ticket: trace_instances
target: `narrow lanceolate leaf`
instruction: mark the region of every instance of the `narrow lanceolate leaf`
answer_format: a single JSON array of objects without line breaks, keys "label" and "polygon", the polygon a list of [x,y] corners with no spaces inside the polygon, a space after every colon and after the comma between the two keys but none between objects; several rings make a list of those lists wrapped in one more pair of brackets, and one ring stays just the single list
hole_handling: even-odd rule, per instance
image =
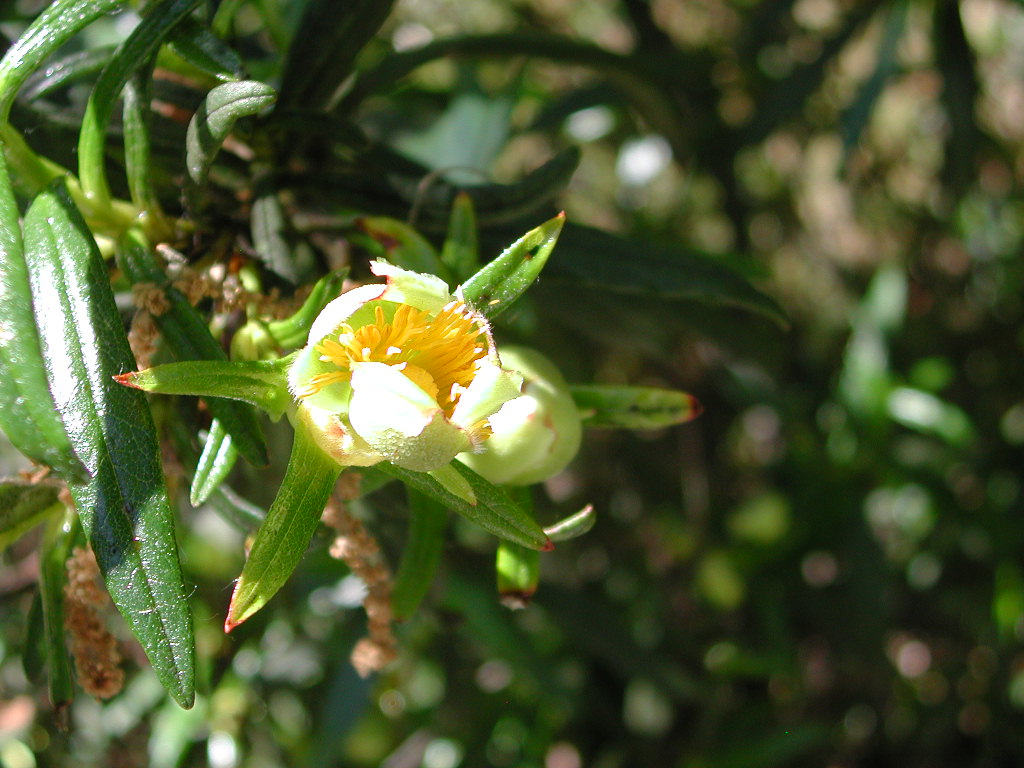
[{"label": "narrow lanceolate leaf", "polygon": [[57,503],[59,488],[55,485],[34,484],[18,481],[0,482],[0,551],[4,550],[52,513]]},{"label": "narrow lanceolate leaf", "polygon": [[292,357],[270,361],[191,361],[165,364],[139,371],[120,374],[114,377],[120,384],[153,393],[228,398],[251,404],[264,410],[277,419],[293,402],[287,388],[287,369]]},{"label": "narrow lanceolate leaf", "polygon": [[154,59],[150,59],[149,64],[134,72],[125,85],[123,104],[123,122],[126,172],[131,200],[137,207],[146,212],[150,219],[160,222],[163,215],[153,183],[153,172],[151,165],[150,121],[151,85]]},{"label": "narrow lanceolate leaf", "polygon": [[228,476],[235,465],[238,453],[233,444],[231,437],[219,420],[213,419],[208,436],[194,474],[190,489],[190,502],[194,508],[204,503]]},{"label": "narrow lanceolate leaf", "polygon": [[73,35],[96,19],[110,12],[121,4],[120,0],[56,0],[41,14],[6,52],[0,62],[0,122],[6,122],[12,105],[21,85],[41,64],[44,60],[58,49]]},{"label": "narrow lanceolate leaf", "polygon": [[19,212],[4,160],[0,152],[0,426],[16,448],[34,461],[51,466],[66,478],[85,478],[85,469],[75,455],[49,389],[33,308],[33,303],[19,220]]},{"label": "narrow lanceolate leaf", "polygon": [[505,491],[490,483],[461,462],[453,461],[450,466],[467,481],[476,499],[476,503],[472,504],[448,490],[443,485],[428,474],[409,470],[384,462],[374,467],[395,477],[407,485],[432,498],[447,508],[456,512],[498,537],[534,549],[547,551],[553,548],[551,541],[529,513],[511,499]]},{"label": "narrow lanceolate leaf", "polygon": [[278,95],[270,85],[256,81],[227,82],[212,89],[200,105],[188,126],[186,141],[186,167],[190,177],[196,184],[204,183],[210,166],[220,148],[240,117],[258,114],[274,104]]},{"label": "narrow lanceolate leaf", "polygon": [[173,517],[164,482],[157,438],[145,396],[114,383],[113,376],[132,367],[133,359],[111,291],[106,266],[85,223],[60,183],[34,200],[24,219],[25,248],[41,341],[51,390],[75,451],[90,474],[88,482],[69,482],[71,493],[114,602],[146,652],[160,681],[181,706],[190,707],[194,700],[194,645],[191,615],[177,555]]},{"label": "narrow lanceolate leaf", "polygon": [[230,82],[240,80],[244,69],[244,65],[239,55],[216,35],[193,19],[186,19],[174,29],[167,39],[169,49],[181,59],[193,67],[223,82]]},{"label": "narrow lanceolate leaf", "polygon": [[300,423],[296,429],[292,451],[282,484],[266,518],[257,533],[247,560],[235,588],[224,627],[229,632],[260,610],[281,587],[299,564],[319,521],[341,469],[339,465],[319,448]]},{"label": "narrow lanceolate leaf", "polygon": [[590,531],[596,521],[596,517],[593,506],[589,504],[578,512],[543,529],[545,533],[555,542],[567,541],[580,536]]},{"label": "narrow lanceolate leaf", "polygon": [[47,524],[40,552],[40,594],[43,611],[45,657],[47,662],[50,703],[58,709],[70,702],[73,695],[73,680],[71,666],[64,635],[64,586],[67,580],[66,565],[76,538],[81,532],[74,510],[60,506],[66,514],[55,514]]},{"label": "narrow lanceolate leaf", "polygon": [[351,0],[345,3],[338,3],[334,0],[309,0],[305,5],[303,15],[292,41],[284,67],[282,82],[282,105],[288,107],[302,107],[319,110],[324,108],[349,74],[357,54],[369,42],[390,13],[393,0]]},{"label": "narrow lanceolate leaf", "polygon": [[407,620],[415,611],[430,587],[439,563],[444,543],[444,534],[448,517],[445,506],[413,488],[408,488],[409,528],[391,596],[393,612],[397,620]]},{"label": "narrow lanceolate leaf", "polygon": [[299,310],[287,318],[266,323],[267,330],[276,343],[286,350],[304,345],[313,322],[328,303],[341,294],[348,268],[328,273],[317,282]]},{"label": "narrow lanceolate leaf", "polygon": [[120,46],[101,74],[90,96],[83,119],[78,148],[79,158],[79,176],[85,197],[102,203],[110,199],[104,165],[104,146],[108,127],[114,107],[124,85],[132,74],[147,63],[168,34],[199,5],[200,0],[167,0],[155,5]]},{"label": "narrow lanceolate leaf", "polygon": [[385,250],[383,256],[390,262],[407,270],[438,275],[444,279],[449,277],[447,269],[440,259],[434,247],[421,234],[404,222],[385,217],[361,217],[356,225]]},{"label": "narrow lanceolate leaf", "polygon": [[469,278],[479,267],[479,249],[476,218],[472,199],[466,192],[460,192],[455,198],[451,211],[446,238],[441,251],[441,260],[454,276],[457,282],[461,282]]},{"label": "narrow lanceolate leaf", "polygon": [[[130,230],[119,241],[117,253],[118,265],[133,284],[147,283],[162,287],[168,305],[165,311],[152,313],[168,350],[178,360],[210,360],[227,362],[227,356],[219,342],[213,337],[205,320],[180,291],[166,283],[166,277],[144,237],[137,230]],[[257,413],[249,405],[221,398],[209,398],[207,402],[208,409],[230,434],[236,449],[252,464],[262,466],[268,464],[267,449]]]},{"label": "narrow lanceolate leaf", "polygon": [[499,545],[496,557],[496,578],[499,597],[502,604],[511,609],[521,609],[527,606],[535,593],[539,582],[540,570],[540,552],[526,548],[512,542],[502,541]]},{"label": "narrow lanceolate leaf", "polygon": [[585,426],[636,429],[656,429],[686,422],[698,417],[704,409],[697,399],[689,394],[681,391],[647,387],[628,387],[597,385],[572,385],[570,389]]},{"label": "narrow lanceolate leaf", "polygon": [[565,221],[566,214],[562,213],[524,235],[462,285],[463,298],[491,320],[515,301],[538,277],[557,241]]}]

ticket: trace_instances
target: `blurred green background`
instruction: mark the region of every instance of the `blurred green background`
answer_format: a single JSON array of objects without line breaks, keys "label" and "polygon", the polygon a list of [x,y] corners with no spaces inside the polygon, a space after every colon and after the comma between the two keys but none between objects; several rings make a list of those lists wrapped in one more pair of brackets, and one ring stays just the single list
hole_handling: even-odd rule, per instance
[{"label": "blurred green background", "polygon": [[[401,0],[356,63],[369,71],[395,54],[453,38],[467,39],[359,102],[354,120],[368,136],[456,183],[515,182],[561,149],[578,146],[582,160],[566,186],[523,217],[481,222],[485,257],[560,208],[571,222],[617,233],[615,241],[581,228],[498,334],[539,347],[556,360],[570,381],[663,385],[695,393],[706,409],[697,422],[658,432],[587,432],[578,461],[536,493],[544,523],[593,502],[599,518],[592,532],[543,555],[541,586],[531,607],[512,613],[497,603],[493,581],[494,538],[453,519],[440,573],[419,613],[399,628],[400,660],[369,681],[355,675],[347,654],[365,630],[359,582],[317,546],[268,609],[227,637],[220,629],[232,582],[243,562],[242,537],[215,509],[181,507],[180,545],[197,621],[201,695],[194,710],[179,711],[125,641],[130,676],[124,693],[104,704],[78,696],[66,732],[57,728],[42,685],[26,680],[21,655],[37,570],[31,538],[4,553],[0,582],[0,766],[45,766],[383,766],[387,768],[676,766],[686,768],[1007,766],[1024,763],[1024,535],[1020,465],[1024,451],[1022,232],[1024,225],[1024,5],[1008,0],[587,0]],[[275,82],[306,3],[262,0],[239,5],[228,37],[254,76]],[[394,564],[407,531],[403,494],[389,486],[354,506]],[[277,460],[271,473],[238,468],[232,488],[264,508],[273,497],[291,438],[282,424],[268,435]],[[82,102],[72,88],[47,112],[15,114],[15,122],[61,141],[63,122]],[[705,263],[728,267],[775,300],[724,298],[699,269]],[[291,199],[298,223],[354,204],[334,199],[329,179]],[[4,3],[0,33],[15,40],[41,3]],[[123,38],[122,16],[90,27],[79,46],[96,46]],[[436,240],[438,228],[405,201],[368,212],[407,218]],[[357,265],[367,243],[343,240],[314,246]],[[21,467],[8,449],[6,475]]]}]

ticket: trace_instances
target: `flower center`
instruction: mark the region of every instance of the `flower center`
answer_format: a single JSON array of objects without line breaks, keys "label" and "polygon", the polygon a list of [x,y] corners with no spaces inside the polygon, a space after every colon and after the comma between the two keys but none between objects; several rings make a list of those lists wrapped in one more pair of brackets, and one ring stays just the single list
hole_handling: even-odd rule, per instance
[{"label": "flower center", "polygon": [[449,418],[461,394],[472,382],[479,364],[486,357],[487,345],[466,304],[453,300],[434,316],[405,304],[398,305],[392,320],[387,322],[381,305],[374,307],[374,322],[353,329],[347,324],[342,324],[337,339],[326,338],[315,347],[322,361],[334,364],[340,370],[314,375],[299,396],[308,397],[330,384],[350,381],[352,362],[376,362],[388,364],[400,371],[437,401]]}]

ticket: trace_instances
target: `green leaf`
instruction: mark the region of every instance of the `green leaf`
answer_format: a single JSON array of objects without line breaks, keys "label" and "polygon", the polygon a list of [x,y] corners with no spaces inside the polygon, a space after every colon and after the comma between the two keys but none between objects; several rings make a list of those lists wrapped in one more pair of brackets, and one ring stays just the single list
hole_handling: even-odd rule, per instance
[{"label": "green leaf", "polygon": [[275,103],[278,94],[270,85],[256,81],[228,82],[213,88],[202,101],[189,123],[186,139],[186,166],[189,176],[194,183],[201,185],[205,182],[210,165],[239,118],[258,114]]},{"label": "green leaf", "polygon": [[407,491],[410,522],[391,596],[392,608],[396,619],[402,621],[412,616],[426,594],[434,578],[444,545],[444,534],[448,518],[446,507],[428,496],[410,487]]},{"label": "green leaf", "polygon": [[96,19],[115,9],[121,4],[120,0],[56,0],[34,21],[15,43],[8,48],[0,62],[0,123],[6,122],[12,105],[22,84],[41,65],[44,60],[57,50],[73,35]]},{"label": "green leaf", "polygon": [[491,320],[509,306],[537,279],[558,239],[565,222],[565,215],[562,213],[524,235],[462,285],[461,289],[464,299]]},{"label": "green leaf", "polygon": [[19,212],[3,158],[0,153],[0,426],[17,449],[36,462],[51,466],[66,479],[86,477],[85,469],[75,455],[50,391],[33,310],[33,302],[19,221]]},{"label": "green leaf", "polygon": [[257,533],[247,560],[235,587],[225,624],[225,631],[229,632],[260,610],[288,579],[301,560],[325,508],[341,467],[319,448],[301,425],[297,425],[292,451],[282,484],[266,518]]},{"label": "green leaf", "polygon": [[521,609],[528,605],[538,586],[540,573],[540,552],[534,549],[529,549],[514,543],[503,541],[499,543],[496,558],[497,587],[501,603],[510,609]]},{"label": "green leaf", "polygon": [[217,489],[230,473],[236,462],[238,453],[234,446],[230,435],[219,420],[214,419],[211,424],[208,436],[194,474],[190,489],[190,502],[195,508],[207,501],[213,491]]},{"label": "green leaf", "polygon": [[29,101],[43,98],[70,84],[96,75],[107,65],[115,50],[114,45],[73,52],[55,59],[50,59],[45,69],[38,70],[26,79],[20,90],[21,99]]},{"label": "green leaf", "polygon": [[124,85],[136,70],[146,65],[166,36],[200,4],[201,0],[167,0],[153,6],[151,10],[120,46],[101,74],[89,98],[83,118],[78,147],[79,159],[79,177],[85,197],[102,204],[111,199],[105,171],[104,148],[108,126],[117,100]]},{"label": "green leaf", "polygon": [[704,255],[692,250],[614,235],[594,228],[569,224],[565,228],[559,241],[559,257],[544,276],[549,280],[569,283],[576,290],[581,287],[592,287],[619,293],[698,301],[706,304],[739,307],[759,313],[781,325],[787,322],[784,312],[775,301],[752,286],[727,260]]},{"label": "green leaf", "polygon": [[578,512],[545,528],[544,532],[555,542],[567,541],[578,537],[590,531],[597,520],[593,506],[589,504]]},{"label": "green leaf", "polygon": [[[163,288],[168,305],[167,310],[153,316],[169,351],[178,361],[203,360],[227,362],[227,355],[218,341],[214,339],[205,320],[180,291],[167,283],[167,278],[143,235],[136,230],[129,230],[119,241],[116,254],[118,265],[133,284],[150,283]],[[258,416],[249,406],[230,400],[211,398],[207,400],[208,409],[215,419],[219,420],[230,435],[236,449],[252,464],[262,467],[268,463],[267,450]]]},{"label": "green leaf", "polygon": [[115,377],[116,381],[126,386],[153,393],[228,398],[248,403],[264,410],[278,419],[293,402],[287,387],[287,369],[291,361],[290,357],[271,361],[190,361],[165,364],[139,371],[124,373]]},{"label": "green leaf", "polygon": [[279,190],[265,177],[257,183],[254,192],[255,198],[252,204],[251,219],[252,241],[256,256],[273,272],[294,285],[302,284],[314,268],[314,256],[307,243],[298,238],[279,196]]},{"label": "green leaf", "polygon": [[398,479],[408,486],[421,492],[500,538],[517,543],[532,549],[548,550],[553,547],[550,540],[529,513],[511,499],[505,491],[490,483],[459,461],[453,461],[451,465],[469,484],[476,498],[476,504],[471,504],[449,491],[440,483],[428,474],[405,469],[384,461],[374,467]]},{"label": "green leaf", "polygon": [[5,549],[51,514],[58,500],[59,488],[55,485],[34,484],[16,481],[0,482],[0,552]]},{"label": "green leaf", "polygon": [[703,410],[701,404],[690,394],[680,391],[649,387],[608,386],[604,385],[571,385],[570,390],[585,426],[633,429],[656,429],[686,422],[696,418]]},{"label": "green leaf", "polygon": [[60,183],[35,199],[24,218],[26,257],[35,304],[45,309],[36,315],[51,388],[75,450],[90,474],[89,481],[68,483],[113,601],[145,650],[160,681],[181,706],[190,707],[194,700],[194,645],[191,616],[176,550],[173,515],[163,478],[158,441],[145,396],[116,384],[112,377],[135,364],[109,284],[106,266],[86,225]]},{"label": "green leaf", "polygon": [[276,343],[286,350],[305,345],[309,331],[316,318],[328,303],[340,295],[348,272],[348,268],[328,273],[317,282],[299,310],[288,318],[267,322],[266,328]]},{"label": "green leaf", "polygon": [[383,248],[383,256],[390,262],[404,269],[422,273],[434,274],[448,281],[449,277],[448,270],[439,257],[434,247],[418,232],[408,225],[398,220],[385,217],[361,217],[356,223],[358,227]]},{"label": "green leaf", "polygon": [[48,684],[51,703],[58,710],[69,703],[73,696],[73,681],[71,660],[68,655],[64,634],[64,586],[67,581],[66,564],[76,540],[80,536],[81,530],[73,509],[68,508],[61,514],[54,515],[47,524],[40,550],[40,595],[43,612],[43,641],[48,671]]},{"label": "green leaf", "polygon": [[132,74],[125,86],[123,97],[123,123],[126,173],[131,201],[139,208],[147,213],[151,220],[162,221],[163,213],[153,183],[153,170],[151,163],[150,125],[152,93],[151,84],[154,60],[150,59],[147,66],[142,67]]},{"label": "green leaf", "polygon": [[479,249],[476,218],[472,199],[466,192],[460,192],[456,196],[451,209],[446,239],[443,245],[440,258],[442,262],[453,274],[457,282],[465,282],[479,267]]},{"label": "green leaf", "polygon": [[299,107],[322,109],[327,107],[332,97],[350,73],[356,56],[371,39],[389,15],[394,0],[351,0],[345,3],[338,3],[334,0],[309,0],[305,5],[303,16],[295,33],[284,66],[281,89],[282,97],[281,106],[286,108]]},{"label": "green leaf", "polygon": [[[240,80],[244,71],[244,65],[238,53],[228,46],[217,36],[190,17],[178,25],[167,38],[167,48],[174,54],[192,67],[225,83]],[[163,60],[167,57],[161,56],[160,61],[162,66],[170,63]]]}]

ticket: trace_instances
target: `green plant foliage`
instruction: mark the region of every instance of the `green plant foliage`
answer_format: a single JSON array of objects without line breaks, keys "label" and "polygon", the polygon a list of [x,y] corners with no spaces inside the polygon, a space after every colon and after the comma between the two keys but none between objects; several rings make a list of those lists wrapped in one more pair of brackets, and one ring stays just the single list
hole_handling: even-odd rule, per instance
[{"label": "green plant foliage", "polygon": [[[698,767],[1019,765],[1024,759],[1019,734],[1024,705],[1024,480],[1024,301],[1024,136],[1019,113],[1024,7],[1007,0],[834,2],[830,0],[400,3],[371,0],[24,0],[0,4],[0,560],[0,672],[4,685],[0,763],[21,768],[344,766]],[[561,396],[555,422],[511,370],[529,358],[547,360]],[[126,683],[107,700],[89,698],[90,663]],[[101,576],[84,572],[82,546],[95,552]],[[106,587],[84,613],[71,599]]]}]

